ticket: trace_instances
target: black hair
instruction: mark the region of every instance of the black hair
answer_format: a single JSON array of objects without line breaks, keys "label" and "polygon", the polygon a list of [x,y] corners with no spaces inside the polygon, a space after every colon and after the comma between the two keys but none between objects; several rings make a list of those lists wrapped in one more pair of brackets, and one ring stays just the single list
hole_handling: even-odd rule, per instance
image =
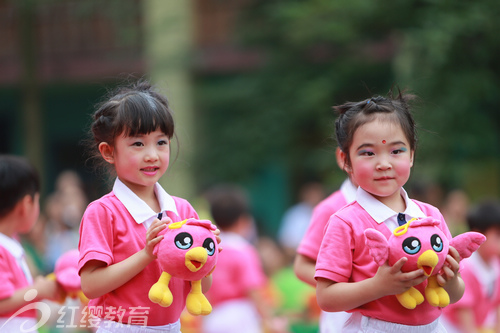
[{"label": "black hair", "polygon": [[250,213],[249,201],[245,192],[243,189],[235,185],[229,184],[221,184],[209,189],[206,194],[206,198],[209,204],[213,221],[221,230],[225,230],[234,225],[238,220],[242,216]]},{"label": "black hair", "polygon": [[0,217],[6,216],[16,205],[20,201],[27,195],[30,195],[33,199],[36,194],[40,192],[40,180],[38,172],[32,164],[24,157],[1,154],[0,157]]},{"label": "black hair", "polygon": [[494,227],[496,228],[500,228],[500,201],[496,199],[485,199],[479,203],[469,210],[466,219],[470,230],[479,232],[484,234],[487,230]]},{"label": "black hair", "polygon": [[335,123],[335,131],[337,143],[339,147],[346,156],[346,163],[350,165],[349,147],[352,143],[355,131],[361,126],[381,116],[388,120],[399,124],[409,142],[411,150],[415,151],[417,144],[416,124],[410,110],[409,101],[415,99],[416,95],[404,94],[401,90],[395,97],[391,88],[387,97],[377,96],[358,102],[350,102],[337,106],[332,107],[340,114]]},{"label": "black hair", "polygon": [[91,126],[90,135],[91,139],[87,144],[90,156],[98,161],[102,161],[102,165],[107,165],[101,158],[99,150],[99,143],[106,142],[113,147],[115,139],[118,135],[133,136],[148,134],[159,129],[171,139],[174,135],[174,121],[167,97],[161,94],[146,80],[139,80],[133,83],[121,86],[115,90],[97,107],[97,111],[92,116],[93,121]]}]

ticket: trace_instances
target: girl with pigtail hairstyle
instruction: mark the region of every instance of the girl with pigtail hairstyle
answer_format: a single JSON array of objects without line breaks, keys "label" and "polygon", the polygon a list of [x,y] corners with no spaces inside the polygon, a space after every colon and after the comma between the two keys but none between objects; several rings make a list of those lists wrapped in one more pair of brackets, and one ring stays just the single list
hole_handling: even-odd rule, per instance
[{"label": "girl with pigtail hairstyle", "polygon": [[[353,312],[341,332],[447,332],[439,321],[442,310],[425,302],[411,310],[403,307],[395,297],[413,287],[423,293],[426,277],[422,269],[404,273],[401,268],[408,259],[403,257],[391,267],[387,262],[381,266],[377,265],[365,244],[364,229],[374,228],[389,238],[394,230],[414,218],[433,217],[440,222],[439,227],[450,240],[452,237],[442,215],[437,208],[425,203],[410,199],[403,187],[409,178],[414,159],[417,144],[416,125],[410,110],[410,102],[416,97],[400,91],[395,97],[391,90],[387,97],[377,96],[358,102],[349,102],[335,107],[339,115],[336,121],[336,137],[343,162],[343,168],[358,186],[356,200],[345,206],[330,217],[319,252],[316,267],[317,295],[318,303],[323,310],[331,312],[344,311]],[[458,301],[464,293],[464,284],[458,272],[460,259],[457,251],[450,246],[447,262],[437,278],[438,282],[449,294],[451,303]]]},{"label": "girl with pigtail hairstyle", "polygon": [[[78,267],[83,291],[90,300],[89,309],[99,309],[93,314],[102,318],[98,332],[180,332],[180,316],[185,306],[186,298],[191,287],[190,282],[172,277],[169,287],[173,295],[173,303],[166,308],[154,303],[148,297],[149,288],[158,280],[162,271],[152,249],[164,238],[157,234],[170,223],[198,217],[197,213],[188,201],[168,194],[158,182],[169,166],[171,140],[174,135],[174,122],[167,98],[155,90],[147,81],[142,80],[130,85],[120,87],[102,103],[94,114],[91,129],[92,140],[89,147],[102,165],[107,165],[116,178],[111,192],[88,205],[80,225],[80,258]],[[211,277],[205,277],[202,282],[205,292],[211,284]]]}]

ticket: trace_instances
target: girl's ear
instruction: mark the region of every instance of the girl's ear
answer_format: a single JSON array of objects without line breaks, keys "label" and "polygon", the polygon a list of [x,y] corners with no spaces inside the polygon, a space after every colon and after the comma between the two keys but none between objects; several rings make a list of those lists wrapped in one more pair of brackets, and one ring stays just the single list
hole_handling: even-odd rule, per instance
[{"label": "girl's ear", "polygon": [[337,163],[338,165],[341,169],[349,174],[351,174],[351,170],[352,171],[348,163],[347,162],[347,156],[343,151],[338,148],[337,147],[336,155]]},{"label": "girl's ear", "polygon": [[413,165],[414,159],[414,150],[411,150],[410,155],[410,169]]},{"label": "girl's ear", "polygon": [[113,151],[114,153],[113,147],[106,142],[101,142],[99,145],[99,150],[104,160],[106,160],[108,163],[113,164],[114,162],[114,156]]}]

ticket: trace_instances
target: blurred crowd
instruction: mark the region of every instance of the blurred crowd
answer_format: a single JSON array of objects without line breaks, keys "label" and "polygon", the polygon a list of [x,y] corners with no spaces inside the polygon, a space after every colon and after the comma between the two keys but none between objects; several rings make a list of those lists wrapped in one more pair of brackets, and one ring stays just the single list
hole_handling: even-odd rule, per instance
[{"label": "blurred crowd", "polygon": [[[243,319],[260,327],[262,333],[300,333],[319,332],[319,320],[321,312],[316,302],[315,288],[297,279],[293,269],[293,262],[297,248],[308,227],[313,208],[328,195],[326,188],[318,182],[305,183],[297,192],[296,201],[283,214],[276,237],[262,235],[252,213],[251,202],[243,188],[233,184],[221,184],[205,191],[195,207],[202,218],[209,219],[216,223],[221,231],[223,254],[214,273],[214,284],[208,296],[214,308],[213,313],[205,317],[194,317],[186,312],[181,318],[183,333],[212,333],[234,332],[241,324]],[[22,236],[22,243],[28,255],[28,263],[34,275],[46,275],[53,272],[56,260],[65,252],[78,248],[80,219],[89,201],[81,179],[76,172],[68,170],[58,175],[53,192],[44,199],[39,220],[31,232]],[[416,199],[431,203],[440,209],[454,236],[469,230],[468,216],[475,206],[464,190],[454,189],[446,192],[435,184],[428,186],[409,189],[410,195]],[[69,299],[60,304],[51,303],[52,318],[39,332],[89,332],[71,324],[72,320],[78,322],[73,313],[66,313],[66,320],[60,309],[82,306],[78,300]],[[493,327],[497,320],[495,312],[487,315],[486,327]],[[500,251],[496,251],[492,266],[497,270]],[[484,276],[494,285],[500,276]],[[497,292],[497,285],[489,288],[489,295]],[[494,231],[500,233],[500,220]],[[469,332],[458,327],[454,332]],[[223,259],[232,257],[245,259],[239,260]],[[216,319],[232,317],[233,321]],[[227,327],[219,327],[222,321]]]}]

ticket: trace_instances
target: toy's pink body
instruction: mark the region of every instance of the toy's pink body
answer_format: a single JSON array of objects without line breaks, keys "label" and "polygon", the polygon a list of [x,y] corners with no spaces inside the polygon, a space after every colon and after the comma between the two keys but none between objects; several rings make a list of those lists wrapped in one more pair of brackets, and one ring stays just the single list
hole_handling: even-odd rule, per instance
[{"label": "toy's pink body", "polygon": [[[438,285],[435,277],[444,265],[450,246],[454,247],[460,255],[461,259],[468,258],[486,239],[484,235],[474,232],[467,232],[449,240],[438,226],[439,222],[430,217],[418,220],[413,220],[395,230],[388,241],[383,234],[374,229],[365,229],[366,243],[376,263],[382,266],[387,260],[391,267],[404,256],[409,260],[402,266],[402,271],[407,272],[422,268],[426,276],[430,276],[428,285],[426,289],[426,297],[431,305],[444,307],[449,304],[448,294]],[[403,306],[411,309],[422,302],[423,298],[415,288],[411,288],[408,292],[397,296]]]},{"label": "toy's pink body", "polygon": [[157,257],[163,272],[158,282],[153,285],[149,292],[149,296],[150,300],[163,306],[168,307],[172,302],[173,298],[168,286],[171,277],[179,278],[184,280],[191,281],[192,287],[186,301],[186,306],[189,312],[194,315],[205,315],[211,312],[211,305],[202,293],[201,288],[201,279],[209,275],[215,267],[218,255],[218,247],[216,239],[213,232],[216,228],[209,220],[203,220],[190,219],[183,221],[170,224],[159,234],[165,237],[155,246],[154,253]]}]

